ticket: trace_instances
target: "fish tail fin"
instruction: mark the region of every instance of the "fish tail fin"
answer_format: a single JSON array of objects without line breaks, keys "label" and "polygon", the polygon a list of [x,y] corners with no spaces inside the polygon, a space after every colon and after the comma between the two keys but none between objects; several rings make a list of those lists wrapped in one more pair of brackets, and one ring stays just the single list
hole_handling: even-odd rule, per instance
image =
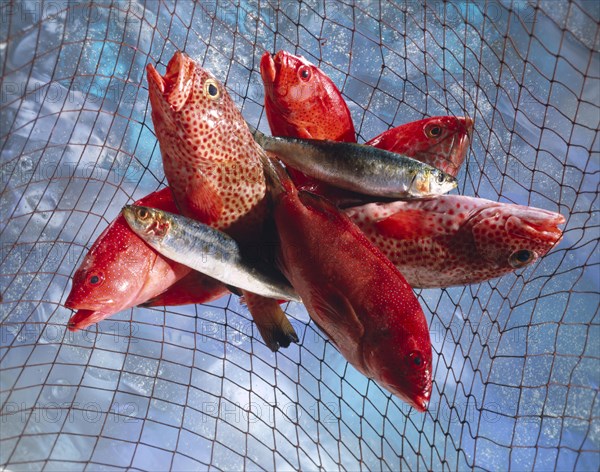
[{"label": "fish tail fin", "polygon": [[246,125],[247,125],[250,132],[253,136],[255,141],[260,145],[262,146],[264,144],[266,136],[256,128],[250,124],[246,121]]},{"label": "fish tail fin", "polygon": [[296,188],[286,170],[279,161],[270,158],[262,149],[260,154],[264,172],[267,183],[274,197],[284,193],[291,193],[296,191]]},{"label": "fish tail fin", "polygon": [[263,148],[268,137],[250,124],[246,122],[249,129],[259,147],[259,155],[263,166],[266,179],[274,195],[294,191],[295,187],[288,173],[279,161],[270,158],[267,153]]},{"label": "fish tail fin", "polygon": [[299,339],[292,325],[276,300],[267,298],[248,292],[244,292],[244,300],[265,343],[274,353],[281,347],[288,347],[292,342],[297,343]]}]

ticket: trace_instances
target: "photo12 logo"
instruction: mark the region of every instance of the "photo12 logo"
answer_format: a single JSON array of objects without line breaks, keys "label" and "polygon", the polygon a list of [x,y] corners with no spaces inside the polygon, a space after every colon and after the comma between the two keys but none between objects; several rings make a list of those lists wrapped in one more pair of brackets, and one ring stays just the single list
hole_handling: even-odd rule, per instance
[{"label": "photo12 logo", "polygon": [[[466,24],[478,25],[483,21],[495,24],[507,23],[509,20],[513,21],[517,21],[526,25],[532,25],[536,20],[536,10],[535,6],[523,1],[510,2],[510,8],[498,1],[476,2],[448,2],[439,0],[432,2],[427,2],[424,7],[429,13],[428,18],[446,27],[459,27]],[[412,3],[421,3],[419,2],[409,2]]]},{"label": "photo12 logo", "polygon": [[125,25],[131,23],[140,23],[145,8],[135,1],[120,1],[110,5],[101,5],[90,2],[70,0],[62,1],[35,1],[31,2],[19,1],[0,2],[0,24],[6,24],[13,22],[26,25],[41,22],[55,22],[64,25],[83,23],[94,23],[110,21]]},{"label": "photo12 logo", "polygon": [[68,330],[66,325],[62,325],[42,323],[4,323],[0,325],[0,344],[5,345],[12,344],[15,339],[20,344],[32,344],[42,341],[48,344],[84,342],[94,346],[102,338],[117,344],[127,344],[140,342],[136,335],[139,331],[139,324],[129,321],[116,321],[108,322],[104,321],[85,329],[73,332]]},{"label": "photo12 logo", "polygon": [[276,418],[296,424],[304,416],[316,419],[322,423],[337,423],[340,416],[339,406],[332,402],[318,402],[307,406],[303,406],[296,402],[288,402],[284,404],[272,404],[265,402],[234,403],[223,400],[219,401],[203,402],[201,406],[202,422],[206,422],[213,418],[218,418],[231,424],[236,423],[253,423],[260,422],[272,425],[276,424]]},{"label": "photo12 logo", "polygon": [[96,402],[53,402],[37,403],[33,406],[29,406],[24,402],[19,403],[11,401],[4,404],[0,418],[0,424],[6,424],[17,421],[23,423],[74,423],[81,420],[90,423],[96,423],[104,420],[108,414],[107,420],[116,423],[129,423],[141,420],[137,416],[139,409],[138,405],[133,402],[128,402],[121,404],[114,402],[108,412],[104,412],[100,404]]}]

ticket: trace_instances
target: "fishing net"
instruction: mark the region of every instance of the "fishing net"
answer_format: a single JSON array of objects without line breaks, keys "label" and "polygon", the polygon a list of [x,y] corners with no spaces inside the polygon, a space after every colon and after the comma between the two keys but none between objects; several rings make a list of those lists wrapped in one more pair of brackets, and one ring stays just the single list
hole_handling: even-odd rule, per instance
[{"label": "fishing net", "polygon": [[[1,208],[1,289],[0,465],[7,470],[162,470],[171,469],[252,470],[450,470],[474,468],[485,470],[598,470],[600,458],[599,387],[599,203],[599,7],[597,2],[316,2],[245,0],[230,2],[12,2],[0,1],[2,203]],[[301,342],[274,354],[263,344],[247,310],[234,295],[208,305],[126,310],[81,333],[64,329],[71,312],[62,306],[71,286],[70,277],[97,236],[127,203],[165,185],[159,150],[153,133],[144,68],[151,61],[162,71],[175,50],[184,50],[223,81],[248,121],[267,131],[258,61],[263,52],[281,49],[305,56],[332,77],[349,104],[361,142],[395,125],[437,114],[469,115],[476,120],[473,144],[459,178],[459,193],[558,211],[567,218],[563,241],[537,264],[516,273],[473,286],[416,291],[429,321],[434,354],[434,385],[429,412],[419,414],[350,367],[297,303],[286,308]]]}]

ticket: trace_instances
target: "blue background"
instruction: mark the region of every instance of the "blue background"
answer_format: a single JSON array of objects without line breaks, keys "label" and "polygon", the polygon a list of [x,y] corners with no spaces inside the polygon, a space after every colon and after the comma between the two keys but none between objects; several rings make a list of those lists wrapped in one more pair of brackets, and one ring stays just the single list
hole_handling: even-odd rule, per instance
[{"label": "blue background", "polygon": [[[597,470],[600,462],[599,385],[599,139],[599,8],[597,2],[426,2],[284,2],[101,2],[93,4],[60,2],[0,3],[0,48],[1,66],[0,138],[2,171],[0,288],[3,293],[0,358],[0,464],[10,470],[196,469],[205,470],[378,469]],[[428,413],[417,413],[353,369],[322,336],[299,303],[286,309],[302,342],[273,355],[261,341],[247,310],[234,295],[209,305],[162,309],[130,309],[75,335],[64,329],[71,312],[61,306],[70,290],[70,277],[90,246],[123,205],[165,185],[159,150],[153,133],[144,68],[151,61],[162,71],[176,49],[186,51],[223,81],[248,121],[267,132],[258,62],[263,52],[283,49],[306,56],[330,75],[346,97],[362,142],[397,124],[445,113],[475,118],[473,146],[459,175],[459,193],[555,210],[567,217],[563,241],[547,256],[527,269],[479,285],[417,292],[430,324],[434,351],[434,388]]]}]

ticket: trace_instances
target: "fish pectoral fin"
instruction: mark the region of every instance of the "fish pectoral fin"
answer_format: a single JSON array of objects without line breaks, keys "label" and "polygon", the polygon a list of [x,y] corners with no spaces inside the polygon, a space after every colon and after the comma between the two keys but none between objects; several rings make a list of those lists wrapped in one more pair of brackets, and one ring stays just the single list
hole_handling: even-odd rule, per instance
[{"label": "fish pectoral fin", "polygon": [[190,180],[185,190],[185,196],[183,204],[185,207],[184,212],[197,218],[200,217],[203,223],[208,224],[218,221],[223,210],[223,202],[220,195],[212,183],[205,176],[200,176]]},{"label": "fish pectoral fin", "polygon": [[400,240],[407,239],[424,238],[435,234],[435,222],[433,221],[429,224],[426,212],[419,210],[402,210],[378,221],[374,225],[380,234],[384,236]]},{"label": "fish pectoral fin", "polygon": [[293,342],[298,344],[299,338],[289,320],[281,308],[278,301],[270,298],[263,297],[247,291],[243,291],[245,302],[264,341],[267,346],[275,353],[281,347],[287,347]]},{"label": "fish pectoral fin", "polygon": [[[337,339],[343,338],[345,342],[352,342],[356,346],[347,346],[343,351],[359,353],[360,341],[365,333],[365,329],[358,317],[351,303],[345,295],[337,288],[330,285],[313,289],[311,296],[311,300],[313,308],[317,313],[317,318],[320,320],[317,324],[327,335],[332,342],[337,345]],[[341,336],[336,336],[334,330],[340,332]]]},{"label": "fish pectoral fin", "polygon": [[293,136],[297,138],[304,139],[314,139],[313,135],[310,133],[306,127],[301,127],[297,129],[293,127],[292,132],[294,134],[290,134],[290,136]]}]

